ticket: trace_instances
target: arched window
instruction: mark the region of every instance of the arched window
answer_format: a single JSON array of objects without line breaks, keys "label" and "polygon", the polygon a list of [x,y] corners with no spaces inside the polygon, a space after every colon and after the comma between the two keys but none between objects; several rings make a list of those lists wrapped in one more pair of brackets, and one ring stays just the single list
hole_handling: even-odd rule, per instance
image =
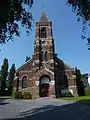
[{"label": "arched window", "polygon": [[47,51],[45,51],[45,61],[47,61]]},{"label": "arched window", "polygon": [[42,29],[41,27],[40,34],[41,39],[42,38],[46,38],[46,28],[44,26]]},{"label": "arched window", "polygon": [[29,87],[28,86],[28,81],[27,76],[23,76],[22,79],[22,89],[25,88]]}]

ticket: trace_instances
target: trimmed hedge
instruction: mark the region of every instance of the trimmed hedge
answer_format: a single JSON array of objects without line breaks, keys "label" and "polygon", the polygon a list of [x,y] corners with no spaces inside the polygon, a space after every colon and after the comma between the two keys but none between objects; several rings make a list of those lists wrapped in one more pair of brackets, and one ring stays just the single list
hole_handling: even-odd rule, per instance
[{"label": "trimmed hedge", "polygon": [[23,95],[23,99],[32,99],[32,96],[30,92],[24,92]]},{"label": "trimmed hedge", "polygon": [[16,92],[18,91],[14,92],[14,98],[17,99],[23,99],[23,95],[22,92]]},{"label": "trimmed hedge", "polygon": [[32,99],[32,96],[30,92],[26,92],[22,93],[23,92],[17,92],[17,91],[13,93],[14,100],[15,99]]},{"label": "trimmed hedge", "polygon": [[85,96],[90,96],[90,88],[85,88]]}]

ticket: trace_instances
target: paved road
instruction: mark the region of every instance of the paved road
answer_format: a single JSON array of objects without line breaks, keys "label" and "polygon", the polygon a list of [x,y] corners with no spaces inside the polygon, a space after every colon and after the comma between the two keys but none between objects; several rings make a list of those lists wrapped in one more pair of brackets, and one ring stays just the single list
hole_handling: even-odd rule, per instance
[{"label": "paved road", "polygon": [[90,120],[90,106],[89,106],[82,104],[79,103],[66,101],[53,99],[51,98],[40,98],[36,100],[16,100],[4,99],[6,100],[0,99],[0,120],[15,120],[13,119],[18,120]]}]

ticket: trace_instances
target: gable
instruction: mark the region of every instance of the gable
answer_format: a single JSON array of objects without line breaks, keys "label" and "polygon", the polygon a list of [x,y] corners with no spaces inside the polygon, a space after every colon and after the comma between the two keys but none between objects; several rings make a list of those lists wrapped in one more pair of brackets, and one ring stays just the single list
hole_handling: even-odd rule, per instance
[{"label": "gable", "polygon": [[33,60],[32,58],[31,60],[30,60],[17,69],[16,72],[20,72],[21,70],[25,71],[26,70],[30,70],[32,68]]},{"label": "gable", "polygon": [[42,69],[40,69],[37,73],[37,75],[40,74],[49,72],[47,73],[54,75],[54,73],[50,70],[46,68]]},{"label": "gable", "polygon": [[49,76],[52,81],[54,78],[54,72],[53,72],[50,70],[46,68],[43,68],[39,70],[36,74],[38,80],[41,78],[39,77],[45,76]]}]

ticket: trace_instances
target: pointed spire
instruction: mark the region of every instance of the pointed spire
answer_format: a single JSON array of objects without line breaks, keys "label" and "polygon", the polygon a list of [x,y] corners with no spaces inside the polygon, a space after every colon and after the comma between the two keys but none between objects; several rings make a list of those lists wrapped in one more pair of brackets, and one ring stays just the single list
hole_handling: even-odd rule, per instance
[{"label": "pointed spire", "polygon": [[48,22],[48,19],[46,15],[45,11],[43,11],[40,19],[40,22]]}]

